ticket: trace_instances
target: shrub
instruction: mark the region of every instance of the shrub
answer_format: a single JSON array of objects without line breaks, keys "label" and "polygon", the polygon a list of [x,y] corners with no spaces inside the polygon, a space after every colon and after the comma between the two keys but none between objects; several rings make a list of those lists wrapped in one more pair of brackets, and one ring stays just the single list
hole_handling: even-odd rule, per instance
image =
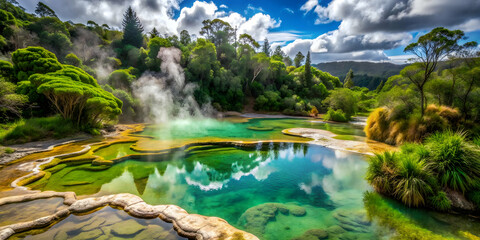
[{"label": "shrub", "polygon": [[4,148],[4,152],[8,154],[14,153],[15,151],[15,150],[9,147],[5,147],[7,148]]},{"label": "shrub", "polygon": [[389,152],[385,152],[382,154],[376,153],[375,155],[369,158],[369,165],[366,174],[366,179],[374,188],[378,192],[387,194],[391,194],[393,191],[393,182],[397,175],[397,169],[395,157],[395,153]]},{"label": "shrub", "polygon": [[357,112],[357,100],[352,90],[345,88],[339,88],[341,89],[337,89],[330,91],[330,95],[323,101],[323,105],[324,104],[331,108],[335,110],[340,109],[344,112],[348,119],[352,116]]},{"label": "shrub", "polygon": [[27,47],[29,48],[19,49],[12,53],[12,61],[14,65],[14,70],[17,75],[18,81],[27,80],[30,75],[37,73],[43,73],[54,72],[63,68],[56,58],[55,54],[41,47]]},{"label": "shrub", "polygon": [[65,56],[65,61],[64,59],[65,64],[71,65],[73,66],[80,67],[82,66],[82,62],[74,53],[70,53]]},{"label": "shrub", "polygon": [[111,73],[108,78],[108,83],[113,87],[117,89],[128,90],[132,89],[131,88],[131,83],[135,80],[135,76],[130,73],[130,69],[119,69],[121,70],[116,70]]},{"label": "shrub", "polygon": [[476,185],[476,181],[480,178],[480,149],[472,144],[466,141],[464,132],[455,132],[448,130],[449,131],[439,132],[432,135],[426,139],[425,144],[431,155],[427,158],[430,167],[439,175],[439,179],[442,186],[451,188],[455,190],[463,192],[471,190]]},{"label": "shrub", "polygon": [[343,111],[342,109],[334,110],[331,108],[329,108],[323,119],[326,121],[346,122],[348,122],[349,119]]},{"label": "shrub", "polygon": [[430,205],[434,208],[441,211],[446,211],[450,209],[451,207],[451,202],[447,197],[445,192],[441,191],[440,190],[437,194],[429,198]]},{"label": "shrub", "polygon": [[394,191],[393,195],[395,196],[405,204],[408,206],[412,206],[416,207],[420,206],[424,206],[426,201],[426,197],[433,192],[432,188],[430,184],[432,181],[432,176],[425,162],[409,156],[407,155],[399,155],[400,159],[398,163],[398,175],[396,180],[394,180]]},{"label": "shrub", "polygon": [[418,113],[410,113],[410,110],[404,106],[399,106],[392,108],[388,108],[384,107],[375,109],[369,116],[364,130],[366,134],[367,138],[392,144],[401,144],[405,142],[420,142],[427,136],[438,131],[442,131],[457,126],[457,123],[460,117],[458,110],[443,106],[438,107],[434,105],[429,105],[423,117]]}]

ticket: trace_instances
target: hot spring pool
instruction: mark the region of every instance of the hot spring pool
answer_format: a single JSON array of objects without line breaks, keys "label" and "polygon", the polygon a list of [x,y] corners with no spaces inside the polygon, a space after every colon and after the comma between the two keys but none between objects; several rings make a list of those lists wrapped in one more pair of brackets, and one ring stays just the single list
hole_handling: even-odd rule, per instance
[{"label": "hot spring pool", "polygon": [[[116,193],[131,193],[142,197],[149,204],[175,204],[193,213],[223,218],[235,227],[253,233],[261,239],[283,239],[319,237],[326,236],[330,239],[388,239],[392,233],[391,229],[368,218],[368,212],[364,202],[364,194],[372,189],[363,178],[368,164],[361,155],[332,150],[324,147],[299,143],[291,144],[274,144],[264,143],[263,147],[256,149],[246,149],[230,147],[206,146],[196,147],[170,154],[168,158],[160,161],[154,158],[128,159],[105,169],[94,167],[90,164],[72,165],[67,164],[47,170],[53,172],[49,180],[34,182],[28,186],[38,190],[73,191],[80,195],[104,195]],[[417,209],[413,212],[394,202],[386,201],[392,208],[403,213],[410,221],[435,233],[451,237],[459,237],[458,232],[464,230],[477,234],[480,229],[480,223],[466,218],[460,218],[451,223],[451,216],[433,213]]]}]

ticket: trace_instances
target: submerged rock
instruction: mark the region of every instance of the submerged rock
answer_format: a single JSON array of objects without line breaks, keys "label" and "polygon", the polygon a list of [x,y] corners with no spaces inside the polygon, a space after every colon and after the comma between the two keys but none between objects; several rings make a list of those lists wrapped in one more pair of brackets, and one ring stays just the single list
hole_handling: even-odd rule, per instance
[{"label": "submerged rock", "polygon": [[339,210],[333,214],[333,217],[339,221],[339,226],[345,230],[355,232],[359,232],[364,233],[368,232],[367,226],[368,228],[371,224],[371,223],[368,219],[364,210],[357,211]]},{"label": "submerged rock", "polygon": [[112,225],[111,228],[111,232],[116,235],[123,236],[127,236],[136,234],[145,229],[145,226],[144,226],[140,224],[136,221],[132,219],[129,220],[123,221],[122,221]]},{"label": "submerged rock", "polygon": [[269,221],[274,220],[277,214],[280,213],[286,215],[291,214],[298,217],[306,215],[306,209],[300,206],[291,204],[271,203],[265,203],[250,208],[245,211],[241,216],[239,220],[239,224],[245,227],[246,231],[255,234],[263,235],[265,231],[265,227]]},{"label": "submerged rock", "polygon": [[312,229],[307,231],[302,235],[298,237],[294,238],[292,239],[294,240],[315,240],[324,239],[328,238],[328,232],[322,229]]},{"label": "submerged rock", "polygon": [[70,240],[79,240],[92,239],[96,239],[102,235],[103,233],[100,229],[96,229],[91,231],[86,232],[82,232],[79,234],[71,238],[68,239]]}]

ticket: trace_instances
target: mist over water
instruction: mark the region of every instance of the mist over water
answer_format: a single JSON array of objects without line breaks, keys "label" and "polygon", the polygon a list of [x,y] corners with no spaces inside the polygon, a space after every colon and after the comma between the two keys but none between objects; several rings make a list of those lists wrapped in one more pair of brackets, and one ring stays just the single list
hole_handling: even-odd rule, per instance
[{"label": "mist over water", "polygon": [[156,123],[164,123],[179,119],[181,120],[202,118],[212,115],[214,111],[210,104],[206,104],[203,106],[199,106],[194,97],[194,92],[197,86],[195,83],[185,83],[185,78],[184,71],[180,64],[181,56],[181,50],[173,47],[168,48],[161,48],[157,57],[162,60],[161,65],[161,69],[162,73],[158,74],[150,73],[143,74],[133,85],[133,95],[140,100],[145,116],[145,121]]}]

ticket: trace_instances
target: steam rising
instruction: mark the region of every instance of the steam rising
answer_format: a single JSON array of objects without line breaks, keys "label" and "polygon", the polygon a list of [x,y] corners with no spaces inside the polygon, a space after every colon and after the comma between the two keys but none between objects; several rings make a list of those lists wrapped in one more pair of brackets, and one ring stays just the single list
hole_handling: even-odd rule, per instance
[{"label": "steam rising", "polygon": [[193,96],[196,86],[194,83],[185,83],[185,77],[183,69],[180,65],[181,51],[173,47],[169,48],[161,48],[157,57],[162,60],[161,67],[162,74],[144,73],[133,85],[133,93],[135,97],[139,99],[143,106],[143,110],[146,116],[146,120],[155,123],[159,123],[166,122],[177,119],[200,118],[213,112],[211,106],[207,103],[202,109],[198,104]]}]

